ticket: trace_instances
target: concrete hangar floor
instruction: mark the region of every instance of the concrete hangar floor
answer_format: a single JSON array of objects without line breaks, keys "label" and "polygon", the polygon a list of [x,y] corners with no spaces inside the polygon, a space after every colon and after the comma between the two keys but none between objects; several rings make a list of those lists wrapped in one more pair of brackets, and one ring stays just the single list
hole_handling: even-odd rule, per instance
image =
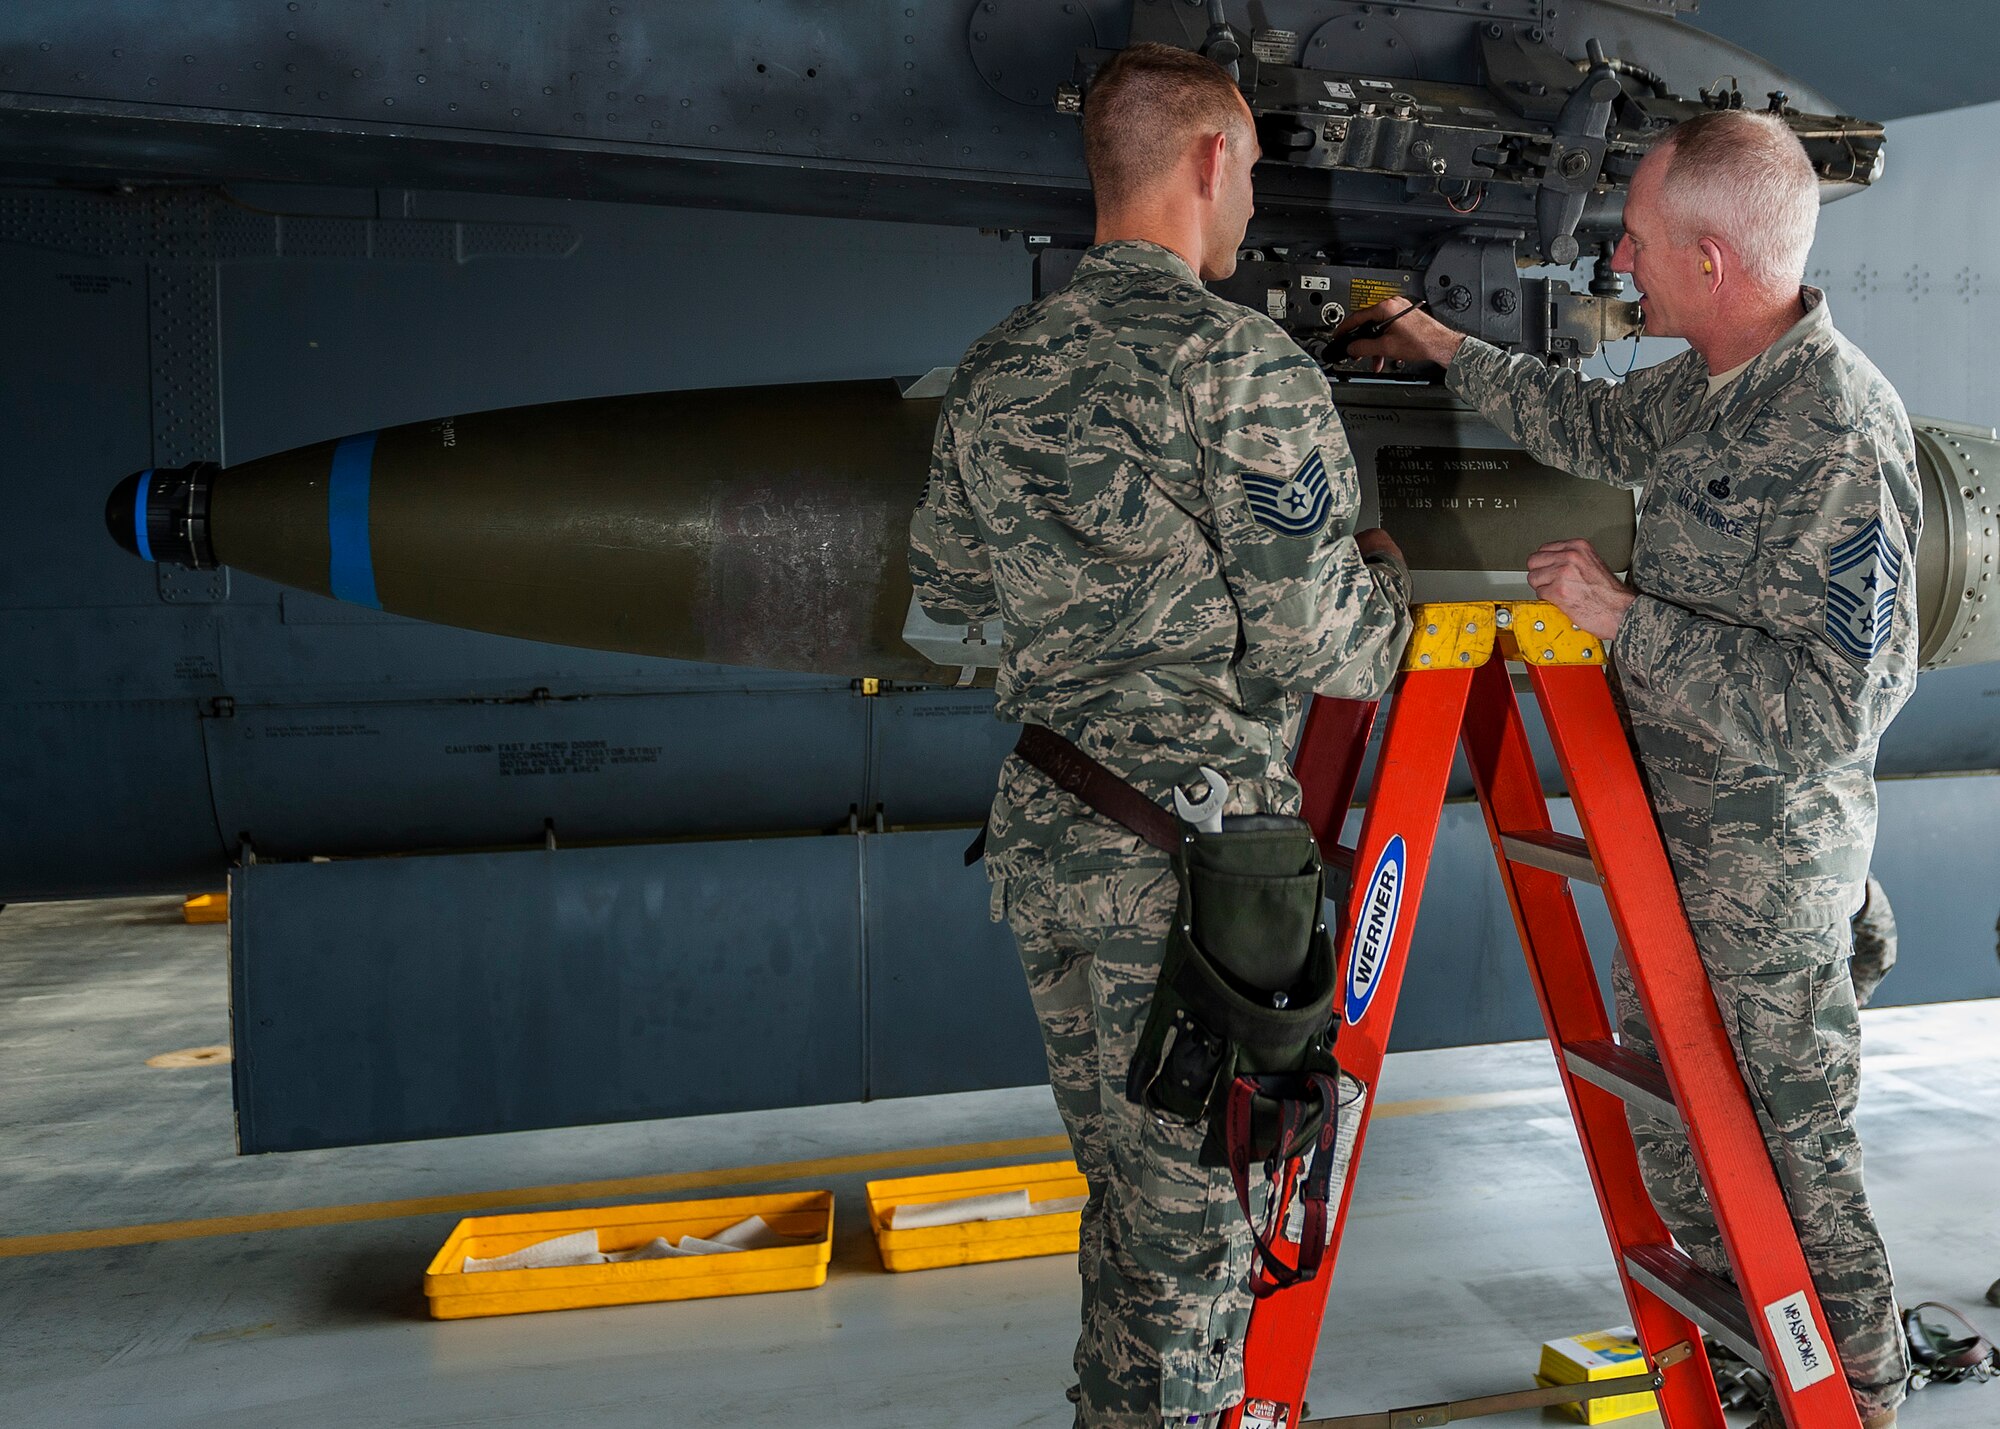
[{"label": "concrete hangar floor", "polygon": [[[826,1429],[1067,1425],[1063,1392],[1075,1310],[1074,1267],[1063,1257],[892,1276],[881,1271],[864,1221],[862,1169],[827,1175],[807,1163],[910,1161],[891,1175],[966,1165],[969,1147],[1060,1136],[1049,1093],[1036,1089],[248,1158],[234,1155],[227,1066],[148,1067],[154,1055],[228,1040],[224,930],[183,925],[174,900],[17,906],[0,915],[0,1422],[9,1429],[523,1426],[802,1426]],[[1309,1400],[1314,1415],[1363,1412],[1525,1386],[1541,1340],[1618,1324],[1625,1318],[1582,1163],[1544,1044],[1521,1043],[1390,1058]],[[798,1293],[448,1322],[425,1317],[421,1274],[469,1196],[564,1186],[576,1202],[608,1180],[784,1163],[797,1177],[740,1190],[831,1188],[837,1198],[832,1271],[824,1288]],[[1866,1012],[1862,1120],[1872,1190],[1907,1301],[1940,1297],[2000,1336],[2000,1311],[1978,1303],[2000,1263],[2000,1001]],[[1927,1388],[1904,1411],[1907,1426],[2000,1427],[2000,1384]],[[1487,1418],[1496,1428],[1565,1422],[1533,1413]]]}]

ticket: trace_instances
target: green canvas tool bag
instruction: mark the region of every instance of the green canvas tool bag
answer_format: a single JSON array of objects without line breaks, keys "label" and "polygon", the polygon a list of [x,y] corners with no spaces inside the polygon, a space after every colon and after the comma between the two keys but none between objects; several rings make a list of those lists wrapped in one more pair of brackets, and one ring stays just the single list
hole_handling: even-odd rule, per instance
[{"label": "green canvas tool bag", "polygon": [[1315,1072],[1334,1077],[1336,958],[1323,913],[1324,875],[1315,839],[1304,821],[1280,815],[1227,816],[1219,833],[1183,829],[1171,859],[1179,887],[1177,910],[1165,948],[1161,973],[1127,1081],[1127,1097],[1162,1119],[1210,1127],[1201,1158],[1208,1165],[1228,1164],[1226,1114],[1229,1091],[1238,1078],[1254,1079],[1247,1150],[1256,1161],[1295,1156],[1312,1144],[1329,1109],[1316,1096],[1303,1116],[1281,1114]]},{"label": "green canvas tool bag", "polygon": [[[1222,817],[1220,830],[1206,833],[1176,818],[1061,735],[1033,724],[1025,725],[1015,752],[1075,797],[1168,854],[1178,883],[1177,907],[1149,1011],[1128,1076],[1126,1096],[1152,1116],[1207,1128],[1199,1160],[1228,1168],[1256,1250],[1248,1287],[1259,1296],[1313,1279],[1323,1262],[1334,1205],[1332,1175],[1340,1158],[1335,953],[1323,912],[1325,874],[1310,826],[1295,817],[1259,814]],[[1281,1250],[1282,1231],[1295,1195],[1303,1215],[1295,1256]],[[1262,1219],[1253,1211],[1251,1165],[1261,1160],[1269,1187]]]}]

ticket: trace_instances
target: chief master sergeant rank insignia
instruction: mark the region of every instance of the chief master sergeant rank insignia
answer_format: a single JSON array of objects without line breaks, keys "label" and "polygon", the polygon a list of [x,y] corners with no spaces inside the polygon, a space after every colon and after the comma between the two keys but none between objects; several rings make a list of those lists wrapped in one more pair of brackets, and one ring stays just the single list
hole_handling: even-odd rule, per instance
[{"label": "chief master sergeant rank insignia", "polygon": [[1887,535],[1879,514],[1857,533],[1830,549],[1825,624],[1828,638],[1845,654],[1864,666],[1880,653],[1891,632],[1902,559]]}]

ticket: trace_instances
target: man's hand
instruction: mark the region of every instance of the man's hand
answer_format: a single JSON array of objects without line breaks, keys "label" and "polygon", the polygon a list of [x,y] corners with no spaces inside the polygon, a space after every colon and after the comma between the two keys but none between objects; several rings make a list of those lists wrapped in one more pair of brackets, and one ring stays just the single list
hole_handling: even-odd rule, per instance
[{"label": "man's hand", "polygon": [[1614,637],[1624,616],[1638,594],[1616,578],[1587,539],[1570,539],[1547,543],[1529,556],[1527,563],[1528,581],[1538,597],[1556,605],[1576,626],[1608,642]]},{"label": "man's hand", "polygon": [[1336,335],[1349,332],[1367,323],[1396,319],[1379,338],[1356,340],[1348,349],[1350,357],[1377,359],[1377,371],[1386,360],[1428,362],[1447,367],[1455,357],[1466,335],[1449,327],[1424,312],[1408,312],[1416,304],[1398,296],[1353,314],[1336,329]]},{"label": "man's hand", "polygon": [[1364,559],[1373,556],[1386,555],[1407,568],[1407,563],[1399,547],[1383,528],[1370,528],[1357,533],[1354,539]]}]

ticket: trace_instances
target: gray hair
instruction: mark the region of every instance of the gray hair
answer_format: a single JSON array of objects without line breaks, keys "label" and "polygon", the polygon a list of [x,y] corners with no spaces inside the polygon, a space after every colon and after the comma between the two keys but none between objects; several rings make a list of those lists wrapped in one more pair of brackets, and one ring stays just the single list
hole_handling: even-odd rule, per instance
[{"label": "gray hair", "polygon": [[1700,115],[1675,127],[1662,142],[1668,163],[1660,191],[1670,219],[1686,243],[1708,234],[1732,246],[1753,283],[1776,288],[1799,284],[1815,233],[1820,202],[1818,178],[1800,141],[1785,122],[1772,114],[1741,110],[1725,110]]}]

